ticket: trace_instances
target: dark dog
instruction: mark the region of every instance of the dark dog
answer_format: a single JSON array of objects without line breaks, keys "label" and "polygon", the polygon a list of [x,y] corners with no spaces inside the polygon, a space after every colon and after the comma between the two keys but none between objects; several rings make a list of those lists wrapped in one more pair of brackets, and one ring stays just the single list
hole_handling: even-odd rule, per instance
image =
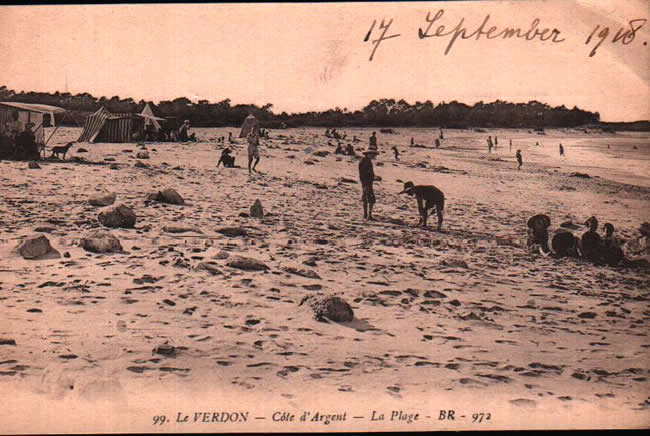
[{"label": "dark dog", "polygon": [[54,157],[59,158],[59,154],[63,153],[63,159],[64,161],[68,150],[72,147],[74,143],[70,142],[64,146],[57,146],[52,148],[52,153],[51,157]]}]

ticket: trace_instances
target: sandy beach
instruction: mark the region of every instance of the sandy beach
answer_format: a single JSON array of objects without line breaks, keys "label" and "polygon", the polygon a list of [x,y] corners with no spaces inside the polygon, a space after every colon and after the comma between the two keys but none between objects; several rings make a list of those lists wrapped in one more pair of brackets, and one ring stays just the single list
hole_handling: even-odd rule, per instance
[{"label": "sandy beach", "polygon": [[[40,169],[28,169],[26,162],[0,161],[0,340],[0,387],[13,398],[0,411],[4,432],[47,432],[47,422],[57,422],[62,431],[84,431],[91,420],[95,431],[305,431],[305,424],[291,422],[275,427],[274,411],[347,414],[345,422],[311,423],[314,431],[430,429],[564,428],[647,427],[650,423],[648,309],[650,273],[647,269],[597,266],[582,260],[544,257],[526,251],[526,219],[541,212],[550,216],[553,228],[568,220],[581,223],[591,215],[614,225],[621,239],[636,237],[640,224],[650,220],[650,142],[647,134],[586,132],[581,129],[553,129],[540,134],[526,130],[447,130],[440,150],[432,147],[437,130],[396,128],[397,134],[378,134],[380,155],[375,162],[376,222],[363,221],[357,158],[333,154],[336,142],[323,136],[324,129],[271,130],[270,139],[262,141],[259,175],[247,175],[245,139],[233,145],[238,168],[215,168],[221,151],[215,140],[239,129],[195,129],[198,143],[75,144],[65,162],[43,161]],[[87,204],[90,195],[108,192],[135,211],[138,219],[133,229],[110,229],[125,250],[121,253],[94,254],[78,246],[85,232],[102,227],[97,218],[100,208]],[[416,200],[399,194],[405,181],[438,186],[446,195],[443,231],[418,228]],[[355,320],[343,323],[319,322],[302,298],[316,294],[341,296],[353,307]],[[11,252],[23,238],[43,233],[61,256],[28,261]],[[249,423],[202,424],[194,421],[194,412],[250,410]],[[147,194],[167,187],[175,189],[186,202],[184,206],[147,201]],[[263,261],[265,270],[248,272],[227,265],[237,255]],[[190,422],[152,426],[152,416],[176,417],[179,412],[190,414]],[[371,129],[338,129],[358,138],[357,151],[365,150]],[[58,145],[77,138],[81,129],[60,128],[54,139]],[[248,236],[227,237],[218,231],[226,226],[244,229]],[[247,217],[256,198],[264,205],[264,218]],[[390,419],[392,410],[419,415],[418,420]],[[498,150],[488,154],[485,138],[498,136]],[[440,420],[440,410],[456,410],[456,420]],[[490,413],[490,421],[472,422],[473,413]],[[92,414],[98,409],[120,412],[105,419]],[[518,172],[514,153],[522,150],[524,165]],[[401,160],[394,160],[390,147],[398,146]],[[28,410],[36,414],[33,420],[18,415]],[[411,137],[426,148],[408,147]],[[567,155],[560,158],[557,144],[563,143]],[[174,352],[153,352],[163,344]],[[575,172],[588,174],[590,178],[571,177]],[[146,149],[149,159],[135,158]]]}]

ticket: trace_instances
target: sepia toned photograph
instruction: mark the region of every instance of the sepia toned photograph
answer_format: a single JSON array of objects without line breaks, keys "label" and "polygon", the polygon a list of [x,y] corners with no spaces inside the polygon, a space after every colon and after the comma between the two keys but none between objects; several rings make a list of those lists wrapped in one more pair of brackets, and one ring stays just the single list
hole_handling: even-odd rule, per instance
[{"label": "sepia toned photograph", "polygon": [[462,431],[556,429],[640,429],[650,427],[650,93],[648,0],[414,1],[410,2],[75,4],[0,5],[0,434]]}]

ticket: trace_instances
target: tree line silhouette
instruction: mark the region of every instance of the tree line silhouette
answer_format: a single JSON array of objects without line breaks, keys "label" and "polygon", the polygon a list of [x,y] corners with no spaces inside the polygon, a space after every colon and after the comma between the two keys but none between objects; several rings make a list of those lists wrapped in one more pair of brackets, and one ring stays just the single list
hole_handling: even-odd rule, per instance
[{"label": "tree line silhouette", "polygon": [[[489,103],[479,102],[471,106],[457,101],[443,102],[436,105],[429,100],[410,104],[404,100],[386,99],[373,100],[361,110],[350,111],[346,108],[336,108],[320,112],[286,113],[273,113],[271,103],[260,106],[249,104],[231,105],[231,99],[226,99],[216,103],[205,100],[194,102],[183,96],[172,100],[161,101],[153,107],[156,115],[163,117],[175,117],[181,120],[189,119],[193,126],[209,127],[240,126],[248,115],[252,113],[260,120],[263,126],[269,128],[310,126],[329,127],[440,127],[457,128],[482,127],[521,128],[573,127],[600,124],[600,113],[582,110],[576,107],[569,109],[564,106],[552,107],[542,102],[514,103],[498,100]],[[0,101],[13,101],[54,105],[68,110],[77,123],[81,125],[85,116],[104,106],[110,111],[116,113],[134,113],[142,111],[147,102],[143,100],[137,102],[130,98],[110,97],[95,97],[88,93],[73,94],[68,93],[16,92],[0,85]]]}]

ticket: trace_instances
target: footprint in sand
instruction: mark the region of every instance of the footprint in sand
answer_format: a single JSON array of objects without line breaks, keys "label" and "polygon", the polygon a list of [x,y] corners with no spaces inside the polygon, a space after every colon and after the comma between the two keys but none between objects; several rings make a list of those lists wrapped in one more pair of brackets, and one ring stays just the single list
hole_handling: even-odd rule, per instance
[{"label": "footprint in sand", "polygon": [[388,386],[386,389],[388,394],[395,397],[400,398],[402,398],[401,394],[400,396],[401,388],[397,386]]}]

